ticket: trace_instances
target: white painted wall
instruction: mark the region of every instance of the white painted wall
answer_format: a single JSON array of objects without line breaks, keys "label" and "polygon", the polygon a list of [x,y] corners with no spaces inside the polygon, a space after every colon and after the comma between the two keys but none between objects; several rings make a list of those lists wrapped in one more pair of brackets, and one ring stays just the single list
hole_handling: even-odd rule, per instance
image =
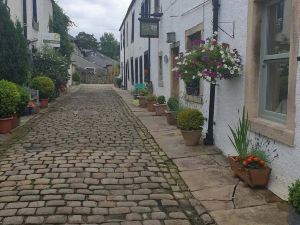
[{"label": "white painted wall", "polygon": [[[211,1],[207,2],[204,6],[195,9],[186,14],[185,13],[202,2],[198,0],[161,0],[162,8],[164,14],[160,22],[160,35],[159,39],[151,39],[151,75],[155,94],[170,97],[170,71],[171,67],[170,48],[170,44],[166,43],[166,32],[176,32],[177,41],[180,41],[180,51],[185,53],[185,31],[201,23],[204,23],[204,38],[212,36],[212,8]],[[244,105],[245,93],[245,77],[243,73],[242,77],[229,81],[220,81],[216,89],[215,116],[215,121],[214,134],[216,146],[220,148],[225,155],[233,155],[235,152],[228,138],[229,131],[228,125],[235,125],[239,117],[238,111],[242,109]],[[285,199],[287,198],[288,187],[295,179],[300,178],[300,170],[298,169],[300,162],[300,79],[297,79],[296,106],[296,127],[295,146],[292,148],[280,143],[275,142],[275,147],[278,148],[279,158],[270,164],[273,170],[269,187],[274,193]],[[236,48],[242,56],[244,63],[246,59],[247,21],[248,8],[247,1],[243,0],[230,0],[232,1],[221,0],[220,19],[220,26],[229,33],[232,33],[232,24],[224,24],[221,22],[235,22],[235,37],[231,38],[223,32],[219,30],[219,40],[230,44],[232,48]],[[139,38],[139,23],[136,15],[135,30],[135,42],[126,49],[126,59],[134,58],[143,54],[148,48],[147,40]],[[170,58],[168,63],[163,63],[164,86],[159,88],[158,81],[158,55],[159,51],[163,51],[163,56],[166,55]],[[192,104],[203,112],[206,117],[208,116],[210,85],[204,81],[204,88],[203,105]],[[140,11],[141,0],[137,0],[132,10],[136,12]],[[131,34],[131,12],[125,22],[129,22],[129,39]],[[184,84],[181,80],[180,87],[180,91],[182,95],[185,90]],[[300,65],[299,63],[297,77],[300,78]],[[121,63],[123,60],[123,52],[121,52]],[[131,87],[129,81],[128,83],[129,90]]]}]

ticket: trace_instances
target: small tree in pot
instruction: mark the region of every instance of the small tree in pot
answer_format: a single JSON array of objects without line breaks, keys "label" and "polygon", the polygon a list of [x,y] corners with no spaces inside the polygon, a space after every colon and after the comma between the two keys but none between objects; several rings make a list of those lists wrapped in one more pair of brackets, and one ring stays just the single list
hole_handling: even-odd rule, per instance
[{"label": "small tree in pot", "polygon": [[146,108],[147,106],[147,100],[146,98],[149,93],[147,89],[141,89],[140,91],[139,89],[138,96],[139,102],[139,106],[142,108]]},{"label": "small tree in pot", "polygon": [[289,201],[291,205],[293,208],[291,211],[289,218],[290,221],[289,222],[290,225],[300,225],[300,180],[296,180],[289,188]]},{"label": "small tree in pot", "polygon": [[189,146],[194,146],[198,145],[201,137],[205,118],[204,120],[203,114],[198,110],[194,109],[183,109],[177,116],[177,125],[179,129],[180,129],[186,145]]},{"label": "small tree in pot", "polygon": [[45,108],[48,107],[48,102],[50,97],[53,96],[53,95],[55,91],[55,86],[53,82],[50,78],[43,76],[37,76],[39,77],[35,77],[32,81],[32,88],[37,90],[39,91],[40,105],[41,108]]},{"label": "small tree in pot", "polygon": [[158,98],[154,95],[148,95],[146,98],[147,104],[147,108],[149,112],[155,112],[154,104],[156,103],[157,99]]},{"label": "small tree in pot", "polygon": [[179,102],[177,98],[172,97],[170,98],[169,99],[167,103],[168,108],[169,109],[165,110],[165,114],[167,119],[168,124],[171,125],[176,125],[177,121],[176,116],[177,112],[179,109]]},{"label": "small tree in pot", "polygon": [[154,107],[156,112],[156,116],[161,116],[165,115],[165,112],[167,109],[166,99],[165,96],[159,96],[157,99],[157,104],[154,105]]},{"label": "small tree in pot", "polygon": [[20,123],[20,118],[24,113],[25,112],[28,105],[30,99],[28,91],[26,89],[19,85],[17,85],[17,89],[20,96],[20,100],[17,104],[16,108],[16,112],[13,117],[12,125],[12,129],[13,128],[17,127]]},{"label": "small tree in pot", "polygon": [[3,80],[1,80],[0,83],[0,134],[4,134],[9,132],[12,128],[13,115],[16,113],[16,109],[17,105],[20,101],[20,95],[15,84],[14,83]]}]

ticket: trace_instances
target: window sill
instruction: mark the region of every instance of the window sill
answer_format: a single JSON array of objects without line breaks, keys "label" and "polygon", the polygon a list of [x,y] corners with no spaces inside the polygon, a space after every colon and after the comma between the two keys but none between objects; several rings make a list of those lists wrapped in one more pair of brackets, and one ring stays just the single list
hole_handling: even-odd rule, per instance
[{"label": "window sill", "polygon": [[184,99],[189,102],[197,103],[198,104],[203,104],[203,100],[202,96],[194,96],[185,94]]},{"label": "window sill", "polygon": [[250,118],[251,127],[251,131],[255,132],[272,139],[292,147],[294,146],[294,139],[295,133],[294,131],[289,129],[285,126],[265,119],[259,118],[252,118],[251,120]]}]

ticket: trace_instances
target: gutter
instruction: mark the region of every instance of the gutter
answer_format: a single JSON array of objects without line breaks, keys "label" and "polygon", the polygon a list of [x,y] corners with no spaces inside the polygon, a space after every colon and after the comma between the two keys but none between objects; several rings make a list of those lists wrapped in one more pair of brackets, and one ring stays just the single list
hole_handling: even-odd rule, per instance
[{"label": "gutter", "polygon": [[137,0],[132,0],[129,7],[128,8],[128,9],[125,16],[119,29],[120,32],[128,16],[129,15],[132,8],[136,1]]}]

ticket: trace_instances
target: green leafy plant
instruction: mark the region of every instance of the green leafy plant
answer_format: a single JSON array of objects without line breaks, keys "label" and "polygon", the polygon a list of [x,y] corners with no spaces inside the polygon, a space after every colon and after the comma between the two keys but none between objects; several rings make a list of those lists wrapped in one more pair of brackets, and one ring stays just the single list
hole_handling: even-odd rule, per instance
[{"label": "green leafy plant", "polygon": [[115,78],[115,85],[119,88],[121,88],[122,84],[122,78]]},{"label": "green leafy plant", "polygon": [[27,90],[21,86],[18,85],[17,88],[20,95],[20,100],[17,105],[16,108],[16,112],[18,116],[21,116],[25,111],[29,102],[30,98],[29,94]]},{"label": "green leafy plant", "polygon": [[166,102],[166,100],[165,96],[159,96],[157,99],[157,103],[160,104],[165,104]]},{"label": "green leafy plant", "polygon": [[0,80],[0,118],[8,118],[12,116],[16,111],[17,105],[20,101],[20,95],[18,91],[17,86],[13,83],[8,81],[2,80]]},{"label": "green leafy plant", "polygon": [[172,97],[170,98],[169,99],[167,103],[169,110],[173,112],[178,110],[179,108],[179,102],[177,98]]},{"label": "green leafy plant", "polygon": [[72,77],[74,82],[80,83],[81,79],[80,74],[77,70],[73,75]]},{"label": "green leafy plant", "polygon": [[45,99],[49,98],[53,95],[55,91],[55,87],[53,82],[50,78],[43,76],[37,76],[39,77],[35,77],[32,81],[32,88],[38,90],[39,90],[39,95],[40,99]]},{"label": "green leafy plant", "polygon": [[290,187],[289,185],[289,201],[292,206],[296,211],[296,212],[300,214],[300,180],[295,181]]},{"label": "green leafy plant", "polygon": [[147,96],[149,93],[150,92],[146,89],[142,89],[138,91],[138,95],[141,96]]},{"label": "green leafy plant", "polygon": [[157,97],[154,95],[148,95],[146,99],[147,99],[148,102],[156,102],[157,101]]},{"label": "green leafy plant", "polygon": [[204,120],[205,120],[202,113],[198,110],[194,109],[185,109],[181,111],[180,111],[177,116],[177,124],[180,129],[188,131],[197,130],[202,130],[202,128],[204,124]]},{"label": "green leafy plant", "polygon": [[244,160],[248,155],[248,153],[250,141],[248,137],[248,131],[250,127],[248,116],[245,111],[245,107],[244,106],[243,111],[242,118],[239,118],[239,121],[238,126],[234,129],[230,126],[229,126],[231,133],[232,137],[229,136],[229,138],[231,142],[238,154],[240,158],[240,160]]}]

